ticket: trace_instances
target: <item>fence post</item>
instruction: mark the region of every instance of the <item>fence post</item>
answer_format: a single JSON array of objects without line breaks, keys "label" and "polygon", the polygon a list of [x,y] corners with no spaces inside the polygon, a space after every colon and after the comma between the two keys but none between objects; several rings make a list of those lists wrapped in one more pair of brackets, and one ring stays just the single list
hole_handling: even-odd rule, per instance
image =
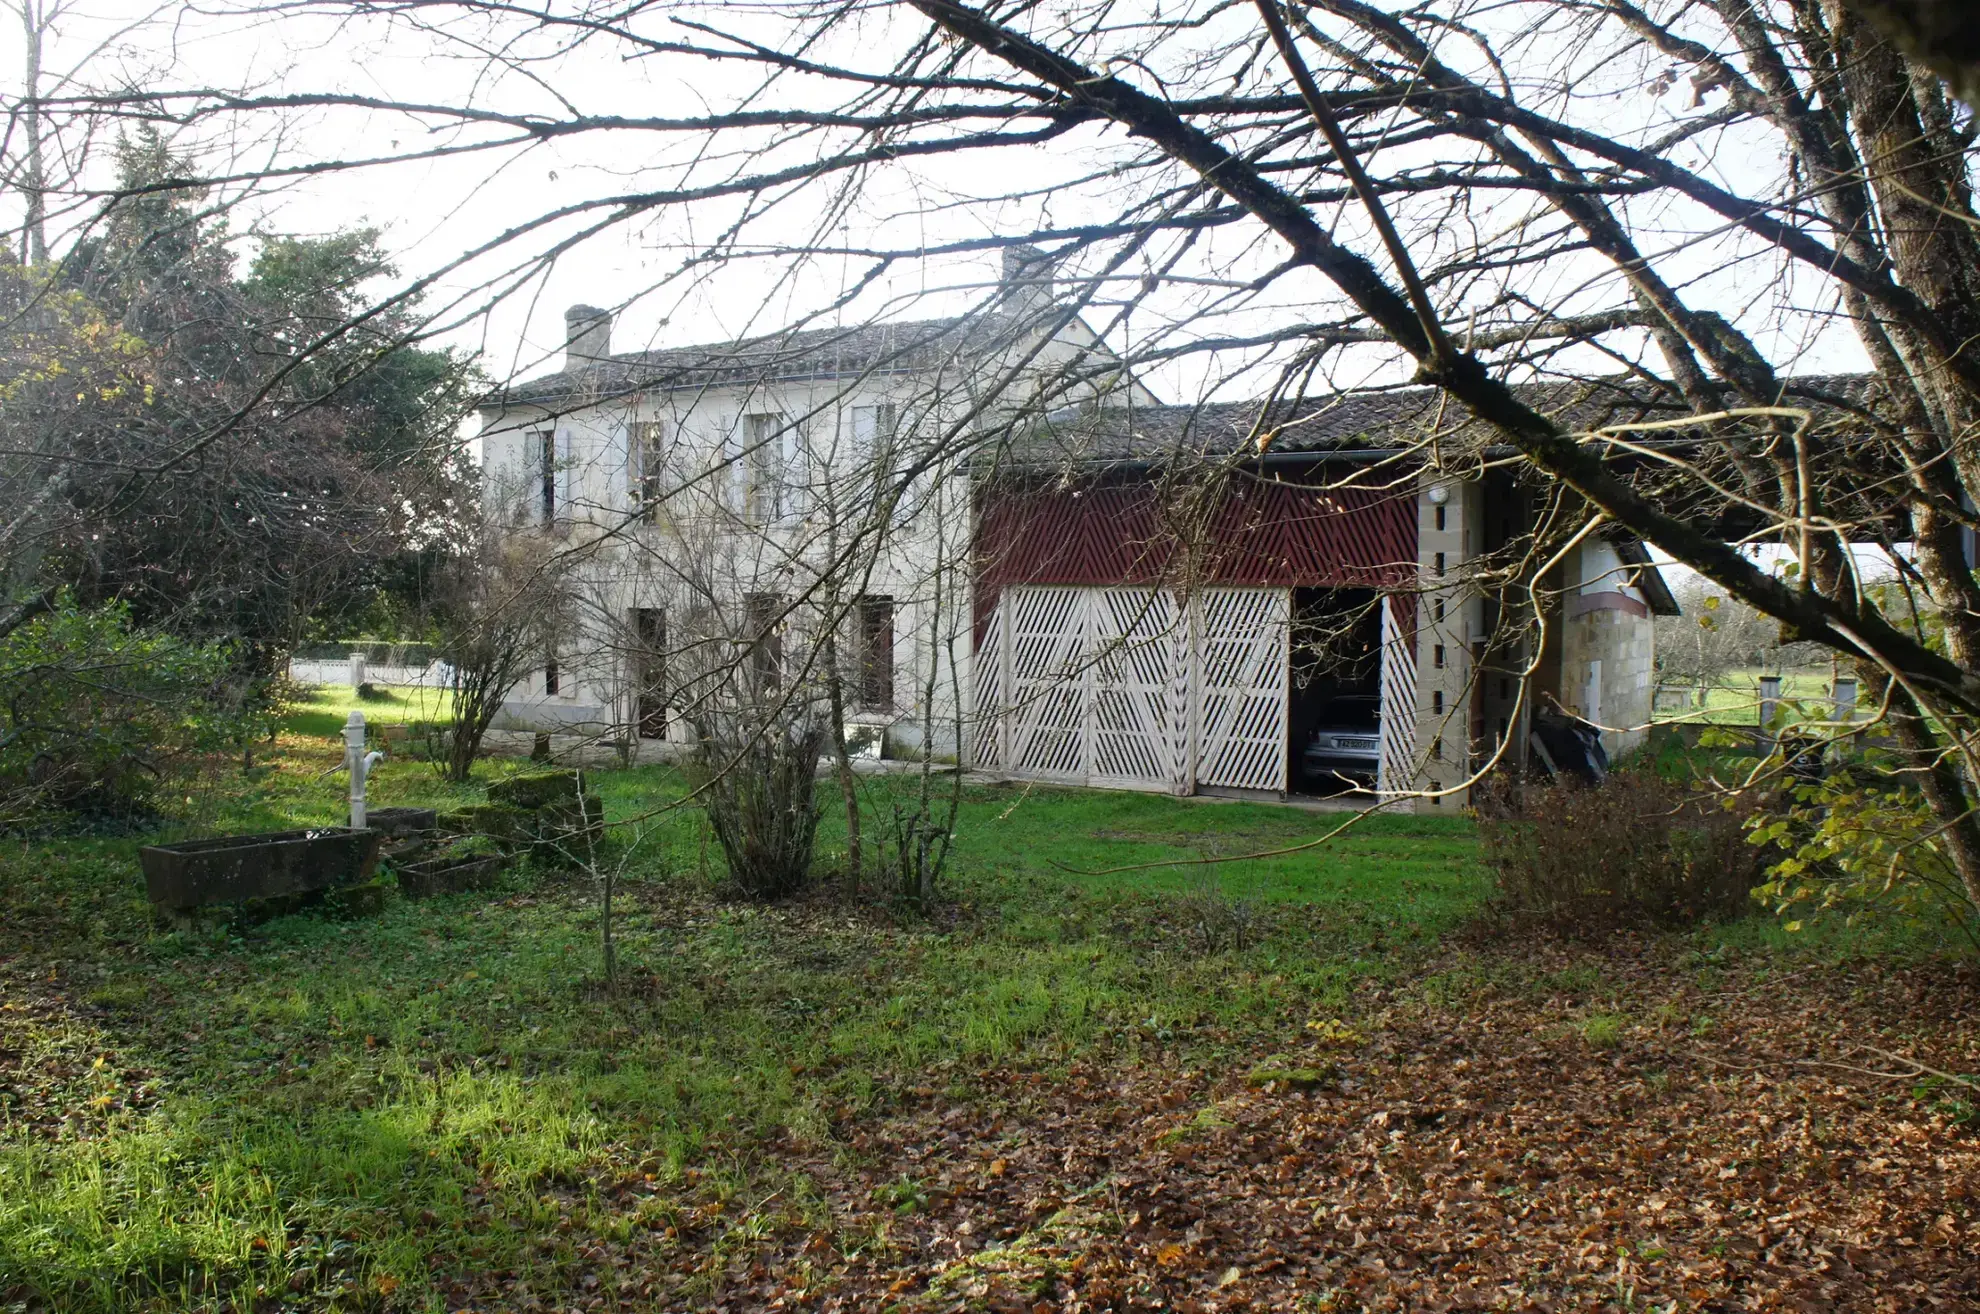
[{"label": "fence post", "polygon": [[[1858,695],[1858,682],[1852,678],[1836,678],[1833,684],[1832,691],[1835,721],[1841,725],[1849,725],[1854,719],[1854,713]],[[1852,737],[1852,745],[1860,748],[1861,732],[1856,732]]]},{"label": "fence post", "polygon": [[348,656],[348,676],[350,685],[354,690],[366,682],[366,654],[361,650],[352,650]]},{"label": "fence post", "polygon": [[[365,748],[366,728],[362,711],[353,709],[350,713],[343,731],[346,749],[345,762],[349,784],[350,828],[365,829],[367,818],[365,781],[368,765]],[[354,657],[354,664],[362,659]]]},{"label": "fence post", "polygon": [[1774,743],[1771,728],[1778,712],[1782,680],[1778,675],[1762,675],[1758,681],[1758,743],[1768,749]]}]

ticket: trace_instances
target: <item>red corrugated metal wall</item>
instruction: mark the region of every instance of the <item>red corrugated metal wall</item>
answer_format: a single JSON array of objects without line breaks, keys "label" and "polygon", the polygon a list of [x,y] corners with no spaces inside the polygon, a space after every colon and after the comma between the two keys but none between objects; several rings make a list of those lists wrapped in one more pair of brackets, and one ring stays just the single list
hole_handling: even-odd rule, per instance
[{"label": "red corrugated metal wall", "polygon": [[[1233,481],[1218,495],[1178,495],[1151,482],[1102,484],[1079,489],[1032,489],[990,486],[977,490],[975,601],[979,630],[1004,587],[1028,584],[1096,585],[1169,582],[1277,587],[1395,587],[1414,583],[1417,569],[1417,522],[1414,498],[1406,491],[1309,486],[1287,481]],[[1201,545],[1194,555],[1181,551],[1186,542]]]}]

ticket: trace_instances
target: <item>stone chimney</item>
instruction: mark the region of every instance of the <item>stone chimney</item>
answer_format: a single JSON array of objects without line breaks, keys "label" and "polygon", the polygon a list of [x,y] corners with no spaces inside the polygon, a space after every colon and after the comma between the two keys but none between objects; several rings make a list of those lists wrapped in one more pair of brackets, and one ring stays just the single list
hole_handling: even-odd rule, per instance
[{"label": "stone chimney", "polygon": [[610,312],[590,305],[576,304],[565,311],[566,333],[564,368],[567,373],[577,371],[609,359],[612,318]]},{"label": "stone chimney", "polygon": [[1054,258],[1036,246],[1021,243],[1002,251],[1002,274],[999,293],[1000,307],[1008,313],[1027,318],[1042,314],[1056,302],[1053,274]]}]

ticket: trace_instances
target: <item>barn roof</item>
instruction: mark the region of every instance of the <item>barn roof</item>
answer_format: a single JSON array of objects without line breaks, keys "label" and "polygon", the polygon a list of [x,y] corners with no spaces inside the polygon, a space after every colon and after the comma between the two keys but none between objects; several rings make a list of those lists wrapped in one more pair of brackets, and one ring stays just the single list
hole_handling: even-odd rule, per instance
[{"label": "barn roof", "polygon": [[1616,539],[1613,544],[1622,560],[1637,569],[1634,581],[1644,594],[1648,606],[1654,615],[1677,616],[1682,614],[1682,610],[1666,580],[1651,555],[1648,548],[1640,539]]},{"label": "barn roof", "polygon": [[[1122,462],[1170,462],[1228,456],[1256,451],[1261,436],[1266,453],[1344,454],[1412,448],[1433,437],[1457,453],[1497,445],[1497,433],[1436,387],[1365,388],[1267,405],[1259,401],[1133,407],[1110,406],[1055,412],[1013,439],[1006,455],[1023,467]],[[1681,399],[1650,389],[1640,378],[1614,377],[1513,385],[1521,400],[1573,430],[1584,431],[1607,425],[1678,418],[1691,412]],[[1788,381],[1789,405],[1798,397],[1810,399],[1820,412],[1836,412],[1844,405],[1862,406],[1873,375],[1800,376]]]}]

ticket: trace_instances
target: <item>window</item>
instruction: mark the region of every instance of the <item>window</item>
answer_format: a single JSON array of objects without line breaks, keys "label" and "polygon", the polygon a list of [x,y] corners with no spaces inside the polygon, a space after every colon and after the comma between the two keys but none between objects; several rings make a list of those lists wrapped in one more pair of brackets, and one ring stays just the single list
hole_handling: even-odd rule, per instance
[{"label": "window", "polygon": [[863,707],[877,709],[893,708],[895,700],[894,675],[894,604],[892,598],[869,596],[857,599],[855,611],[855,648],[858,702]]},{"label": "window", "polygon": [[1433,667],[1441,670],[1446,664],[1446,645],[1438,644],[1433,646]]},{"label": "window", "polygon": [[895,437],[898,424],[898,406],[891,401],[872,405],[854,406],[851,411],[853,456],[855,462],[862,465],[878,456],[884,459]]},{"label": "window", "polygon": [[561,675],[558,663],[553,657],[544,664],[543,671],[543,689],[545,696],[559,696],[561,692]]},{"label": "window", "polygon": [[1446,574],[1446,553],[1437,551],[1434,555],[1434,574],[1440,578]]},{"label": "window", "polygon": [[541,430],[530,435],[526,455],[535,489],[539,524],[553,524],[558,512],[556,435],[554,430]]},{"label": "window", "polygon": [[657,521],[667,492],[665,481],[665,425],[659,421],[636,421],[630,424],[628,432],[628,476],[629,492],[635,511],[642,520]]},{"label": "window", "polygon": [[774,690],[782,679],[782,645],[781,626],[784,601],[781,595],[773,593],[750,593],[744,595],[744,636],[749,645],[749,669],[752,682],[758,693]]},{"label": "window", "polygon": [[1447,526],[1447,506],[1440,504],[1434,508],[1434,517],[1435,529],[1440,532],[1445,531]]},{"label": "window", "polygon": [[768,524],[802,512],[804,447],[802,426],[777,413],[758,413],[744,416],[742,464],[744,472],[744,515],[751,523]]},{"label": "window", "polygon": [[[900,410],[895,402],[851,407],[852,433],[849,468],[858,494],[878,500],[890,492],[889,477],[895,466],[895,449],[900,427]],[[903,511],[909,499],[902,497]]]},{"label": "window", "polygon": [[666,732],[666,628],[664,611],[656,608],[635,608],[632,613],[634,644],[632,668],[636,705],[634,709],[637,733],[641,738],[664,739]]},{"label": "window", "polygon": [[1444,710],[1444,693],[1440,689],[1433,692],[1433,706],[1432,710],[1434,715],[1441,715]]}]

